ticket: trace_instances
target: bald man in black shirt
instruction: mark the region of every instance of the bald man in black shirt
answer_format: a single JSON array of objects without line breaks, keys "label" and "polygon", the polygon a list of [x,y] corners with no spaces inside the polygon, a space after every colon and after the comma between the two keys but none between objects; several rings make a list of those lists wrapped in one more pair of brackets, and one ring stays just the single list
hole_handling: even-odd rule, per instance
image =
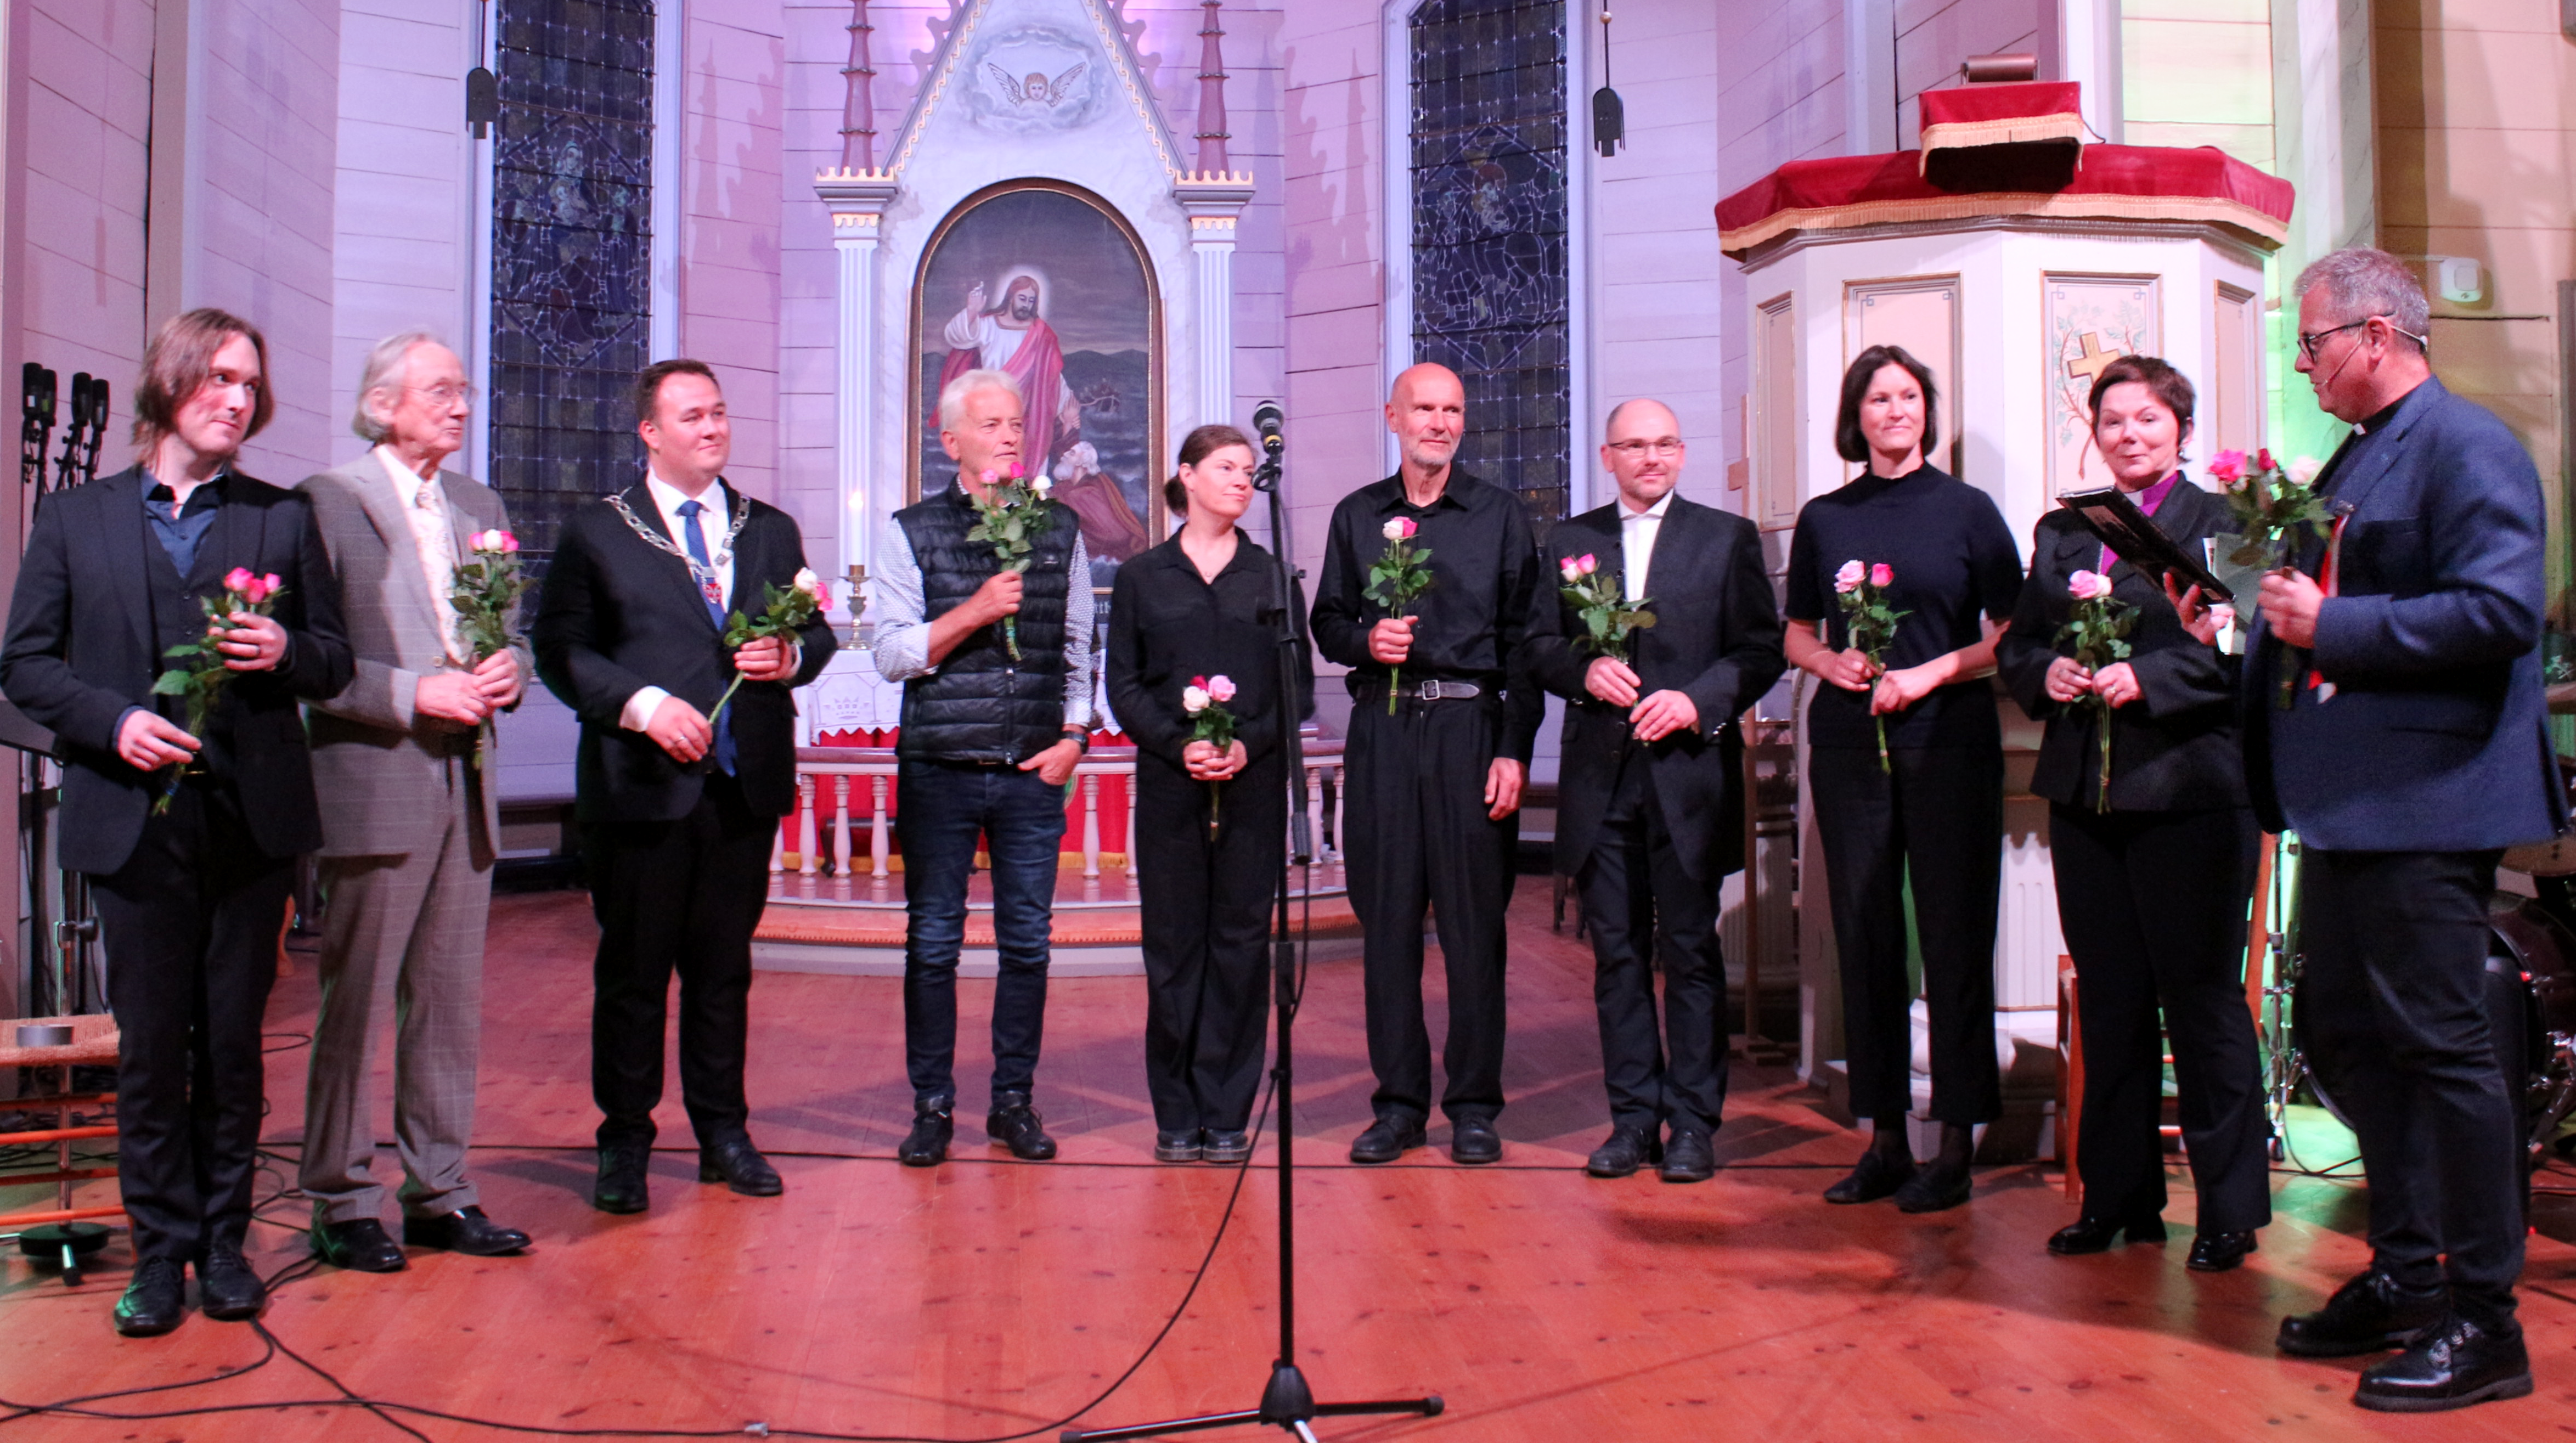
[{"label": "bald man in black shirt", "polygon": [[[1367,1024],[1376,1120],[1352,1145],[1353,1162],[1385,1163],[1422,1144],[1430,1106],[1431,1065],[1420,987],[1426,908],[1436,915],[1449,1007],[1442,1109],[1453,1125],[1452,1157],[1462,1165],[1498,1162],[1504,1010],[1504,913],[1512,889],[1520,797],[1544,701],[1536,687],[1510,677],[1539,575],[1533,533],[1518,497],[1454,467],[1464,422],[1464,384],[1445,367],[1425,364],[1399,375],[1385,411],[1403,452],[1399,473],[1344,497],[1333,516],[1311,623],[1320,654],[1347,667],[1352,713],[1345,809],[1351,897],[1363,929]],[[1397,518],[1413,521],[1435,584],[1399,618],[1363,595],[1369,567],[1388,547],[1383,528]]]}]

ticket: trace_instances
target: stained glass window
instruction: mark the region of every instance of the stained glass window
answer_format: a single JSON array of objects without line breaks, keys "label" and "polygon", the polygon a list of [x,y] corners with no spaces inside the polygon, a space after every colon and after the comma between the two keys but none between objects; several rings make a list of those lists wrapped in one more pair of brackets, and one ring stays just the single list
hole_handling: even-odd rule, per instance
[{"label": "stained glass window", "polygon": [[497,63],[502,109],[494,153],[490,483],[502,492],[524,547],[542,557],[551,551],[558,522],[580,501],[621,488],[639,474],[644,459],[628,394],[633,377],[647,362],[651,292],[651,190],[654,0],[499,0]]},{"label": "stained glass window", "polygon": [[1570,479],[1569,277],[1567,220],[1566,7],[1562,0],[1426,0],[1410,19],[1414,359],[1448,365],[1466,382],[1468,431],[1458,457],[1468,472],[1519,491],[1541,531],[1566,513]]}]

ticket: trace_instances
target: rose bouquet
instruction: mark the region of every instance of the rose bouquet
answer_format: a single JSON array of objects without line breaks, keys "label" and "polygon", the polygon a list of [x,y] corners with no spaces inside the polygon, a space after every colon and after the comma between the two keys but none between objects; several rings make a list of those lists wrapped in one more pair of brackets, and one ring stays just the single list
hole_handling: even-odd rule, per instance
[{"label": "rose bouquet", "polygon": [[[1193,720],[1190,742],[1209,742],[1223,754],[1234,742],[1237,722],[1226,706],[1236,694],[1236,685],[1225,675],[1194,677],[1182,694],[1183,711]],[[1207,827],[1209,840],[1212,844],[1218,836],[1222,781],[1212,779],[1208,784],[1211,802]]]},{"label": "rose bouquet", "polygon": [[[793,643],[795,635],[829,604],[828,590],[817,574],[809,568],[800,568],[786,589],[764,582],[764,612],[758,618],[748,618],[739,609],[732,613],[722,639],[725,647],[737,649],[756,640],[777,637]],[[708,716],[712,722],[747,678],[739,671]]]},{"label": "rose bouquet", "polygon": [[[1847,561],[1836,573],[1835,586],[1846,625],[1846,645],[1865,654],[1877,672],[1884,673],[1884,652],[1894,639],[1899,619],[1911,613],[1892,609],[1884,591],[1893,581],[1892,567],[1883,562],[1872,565],[1855,559]],[[1874,715],[1882,774],[1890,772],[1883,715]]]},{"label": "rose bouquet", "polygon": [[[2056,640],[2073,645],[2073,659],[2090,674],[2130,655],[2133,647],[2125,638],[2135,623],[2137,607],[2112,597],[2113,583],[2108,576],[2080,569],[2071,576],[2068,591],[2074,602],[2068,621],[2059,630]],[[2111,708],[2096,692],[2087,700],[2097,713],[2099,737],[2099,786],[2097,794],[2097,812],[2108,812],[2111,762]]]},{"label": "rose bouquet", "polygon": [[[2220,482],[2238,529],[2228,540],[2236,543],[2227,560],[2234,566],[2289,574],[2292,553],[2304,536],[2330,543],[2336,506],[2316,494],[2312,487],[2323,465],[2312,457],[2298,457],[2285,467],[2277,464],[2267,448],[2249,459],[2243,451],[2221,451],[2208,466],[2209,474]],[[2299,667],[2294,656],[2287,656],[2280,668],[2279,708],[2287,711],[2292,703]]]},{"label": "rose bouquet", "polygon": [[[207,630],[197,639],[168,648],[164,658],[180,664],[162,672],[153,685],[152,694],[186,698],[185,730],[192,737],[201,738],[222,692],[235,675],[219,648],[219,633],[232,628],[231,615],[238,612],[259,616],[272,615],[275,599],[284,591],[276,573],[258,574],[236,567],[224,577],[222,596],[199,598]],[[191,763],[174,767],[172,777],[154,806],[156,814],[166,812]]]},{"label": "rose bouquet", "polygon": [[[1031,563],[1033,542],[1047,531],[1053,521],[1052,507],[1046,505],[1053,483],[1043,475],[1026,480],[1021,465],[1013,460],[1003,472],[987,469],[979,475],[986,492],[982,498],[969,498],[980,519],[967,533],[968,540],[989,542],[1004,570],[1025,573]],[[1016,616],[1005,616],[1001,623],[1007,651],[1014,662],[1022,659],[1016,638]]]},{"label": "rose bouquet", "polygon": [[[517,606],[531,584],[520,565],[518,541],[511,532],[495,529],[470,534],[466,543],[472,559],[460,564],[454,572],[449,599],[457,615],[459,639],[464,645],[470,667],[519,644],[522,638],[515,626]],[[477,730],[473,765],[479,770],[485,765],[484,731],[490,727],[488,722]]]},{"label": "rose bouquet", "polygon": [[[1434,586],[1435,580],[1427,565],[1432,553],[1428,547],[1416,547],[1413,540],[1418,530],[1416,521],[1399,516],[1386,522],[1380,531],[1389,544],[1383,554],[1370,567],[1364,596],[1386,607],[1391,617],[1401,618],[1410,605]],[[1390,668],[1388,713],[1395,714],[1402,668],[1400,663]]]},{"label": "rose bouquet", "polygon": [[1623,579],[1619,573],[1600,573],[1594,554],[1564,558],[1560,563],[1561,595],[1575,606],[1587,632],[1580,643],[1597,655],[1629,663],[1629,638],[1634,631],[1653,627],[1657,623],[1649,600],[1642,598],[1632,604],[1625,599]]}]

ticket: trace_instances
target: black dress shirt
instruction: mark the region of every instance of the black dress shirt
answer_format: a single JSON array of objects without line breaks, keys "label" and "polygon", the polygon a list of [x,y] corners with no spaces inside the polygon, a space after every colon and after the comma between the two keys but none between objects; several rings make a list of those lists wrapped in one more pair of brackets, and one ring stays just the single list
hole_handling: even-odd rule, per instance
[{"label": "black dress shirt", "polygon": [[153,479],[143,491],[143,506],[154,535],[182,577],[191,571],[199,545],[213,525],[224,496],[228,473],[220,473],[193,489],[187,502],[173,510],[177,497],[173,487]]},{"label": "black dress shirt", "polygon": [[[1199,677],[1227,676],[1238,690],[1227,706],[1251,762],[1258,762],[1280,745],[1284,709],[1279,704],[1277,563],[1270,553],[1238,532],[1235,553],[1212,581],[1203,579],[1175,536],[1125,563],[1117,573],[1109,612],[1106,683],[1109,703],[1116,721],[1140,752],[1177,766],[1194,728],[1182,705],[1182,690]],[[1312,714],[1311,673],[1300,613],[1295,717]],[[1299,614],[1303,600],[1292,591]]]},{"label": "black dress shirt", "polygon": [[1313,636],[1321,656],[1351,668],[1347,684],[1354,698],[1383,697],[1390,669],[1369,654],[1368,632],[1391,612],[1364,596],[1369,568],[1391,545],[1381,532],[1389,520],[1404,516],[1418,524],[1413,546],[1427,552],[1434,585],[1407,609],[1419,619],[1401,676],[1406,685],[1433,678],[1471,682],[1492,695],[1505,692],[1497,754],[1527,764],[1545,705],[1540,688],[1524,680],[1515,685],[1510,670],[1523,638],[1540,571],[1533,531],[1519,498],[1453,467],[1443,494],[1424,508],[1409,503],[1400,474],[1350,493],[1334,509],[1313,612]]}]

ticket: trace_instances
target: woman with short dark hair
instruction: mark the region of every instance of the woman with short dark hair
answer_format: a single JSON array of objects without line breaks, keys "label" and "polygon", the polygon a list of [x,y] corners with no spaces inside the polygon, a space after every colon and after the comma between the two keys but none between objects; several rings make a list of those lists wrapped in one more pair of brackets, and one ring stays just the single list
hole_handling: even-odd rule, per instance
[{"label": "woman with short dark hair", "polygon": [[[1284,851],[1285,811],[1282,738],[1312,707],[1301,645],[1296,696],[1280,696],[1278,561],[1236,527],[1253,497],[1254,450],[1235,427],[1210,424],[1185,437],[1166,499],[1187,518],[1176,535],[1123,564],[1117,575],[1110,609],[1106,680],[1110,709],[1138,753],[1129,855],[1140,892],[1142,944],[1148,979],[1145,1061],[1160,1161],[1234,1163],[1249,1157],[1248,1124],[1259,1081],[1268,1008],[1268,922]],[[1222,705],[1236,725],[1228,746],[1197,739],[1193,706]],[[1302,632],[1302,602],[1289,616]]]},{"label": "woman with short dark hair", "polygon": [[[2037,523],[2032,570],[1997,658],[2007,689],[2046,731],[2030,789],[2051,803],[2050,846],[2063,933],[2074,968],[2086,1078],[2076,1157],[2084,1193],[2079,1219],[2049,1238],[2049,1251],[2063,1255],[2103,1252],[2125,1231],[2129,1242],[2163,1242],[2166,1185],[2160,1132],[2164,1043],[2169,1036],[2184,1142],[2198,1193],[2198,1232],[2188,1266],[2206,1272],[2236,1267],[2270,1216],[2264,1113],[2255,1034],[2241,983],[2256,837],[2234,721],[2238,667],[2189,630],[2158,582],[2109,550],[2068,511],[2056,510]],[[2116,483],[2165,535],[2195,553],[2201,539],[2233,529],[2226,504],[2181,475],[2181,449],[2191,436],[2195,397],[2190,381],[2156,357],[2123,357],[2101,371],[2090,393],[2094,445]],[[2057,636],[2072,612],[2071,580],[2080,572],[2108,578],[2112,597],[2136,607],[2128,657],[2088,671]],[[2111,727],[2106,765],[2100,727]]]},{"label": "woman with short dark hair", "polygon": [[[1991,498],[1925,461],[1937,441],[1937,386],[1929,369],[1901,347],[1865,349],[1845,374],[1836,431],[1839,454],[1868,468],[1857,479],[1804,505],[1792,540],[1784,606],[1787,660],[1822,681],[1808,709],[1809,776],[1839,959],[1851,1110],[1873,1122],[1873,1141],[1854,1171],[1825,1192],[1829,1203],[1858,1203],[1892,1195],[1907,1212],[1941,1210],[1968,1200],[1974,1127],[2000,1116],[2000,1083],[1993,1028],[1993,955],[2001,869],[2002,771],[2000,719],[1984,675],[1993,667],[1995,635],[2020,593],[2023,569],[2013,538]],[[1930,1027],[1931,1118],[1942,1125],[1938,1157],[1918,1170],[1907,1138],[1912,1044],[1907,905],[1910,892]],[[1841,600],[1875,572],[1900,621],[1880,660],[1851,645]]]}]

